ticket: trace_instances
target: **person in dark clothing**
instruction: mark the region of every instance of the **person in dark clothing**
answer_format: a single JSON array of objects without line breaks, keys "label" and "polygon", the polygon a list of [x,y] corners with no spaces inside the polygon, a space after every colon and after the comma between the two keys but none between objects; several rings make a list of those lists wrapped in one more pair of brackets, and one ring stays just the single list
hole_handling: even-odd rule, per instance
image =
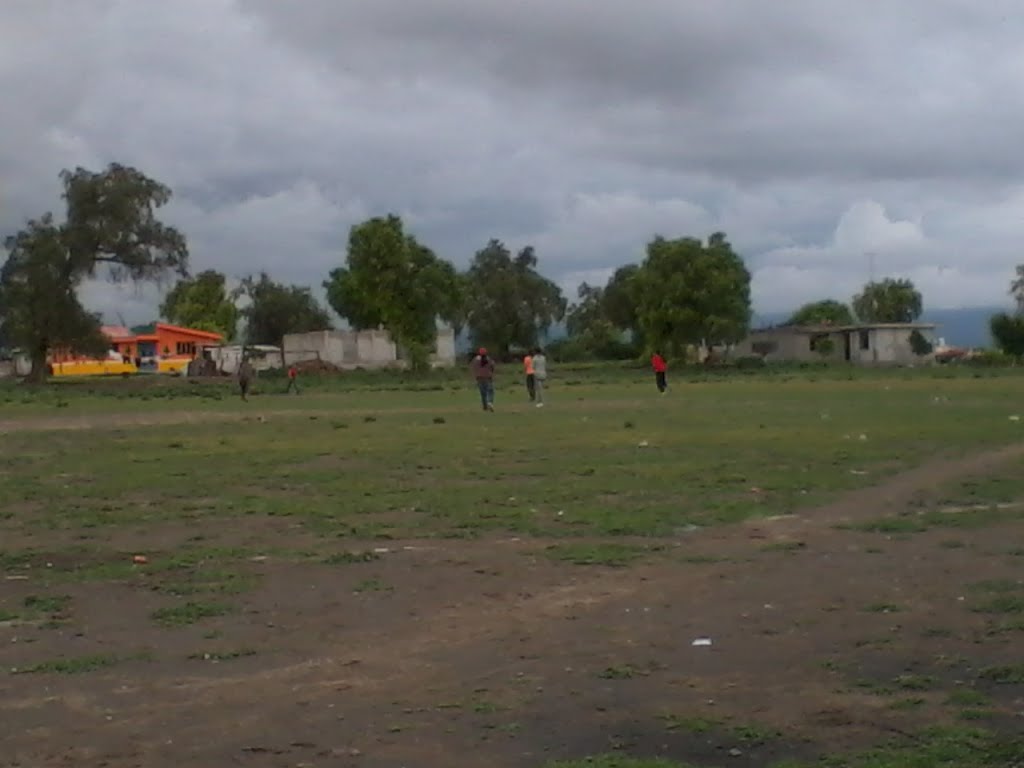
[{"label": "person in dark clothing", "polygon": [[473,359],[470,368],[479,389],[483,410],[494,412],[494,383],[495,365],[493,360],[489,357],[486,349],[481,348]]},{"label": "person in dark clothing", "polygon": [[659,352],[655,352],[652,356],[651,362],[655,374],[656,384],[660,393],[664,395],[667,390],[667,364],[664,358]]},{"label": "person in dark clothing", "polygon": [[251,365],[247,360],[243,360],[240,365],[238,371],[238,382],[240,391],[241,399],[247,402],[247,394],[249,390],[250,384],[253,374],[253,370]]}]

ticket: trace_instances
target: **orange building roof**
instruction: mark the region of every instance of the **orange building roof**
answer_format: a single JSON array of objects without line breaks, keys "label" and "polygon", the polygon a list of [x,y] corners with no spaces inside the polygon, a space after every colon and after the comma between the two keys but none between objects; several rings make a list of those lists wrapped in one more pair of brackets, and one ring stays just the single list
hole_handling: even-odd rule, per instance
[{"label": "orange building roof", "polygon": [[221,334],[194,329],[186,328],[158,322],[154,325],[157,332],[163,330],[190,336],[200,339],[212,341],[219,341],[223,338]]}]

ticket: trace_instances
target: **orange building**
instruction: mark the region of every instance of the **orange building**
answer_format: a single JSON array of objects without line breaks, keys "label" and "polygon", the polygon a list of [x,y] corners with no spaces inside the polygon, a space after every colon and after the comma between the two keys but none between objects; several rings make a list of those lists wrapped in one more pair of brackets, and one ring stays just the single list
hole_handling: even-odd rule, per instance
[{"label": "orange building", "polygon": [[111,349],[132,359],[139,358],[162,358],[167,359],[182,358],[189,360],[195,357],[204,348],[218,345],[223,341],[223,337],[216,333],[186,328],[158,322],[136,334],[121,326],[103,326],[101,330],[111,341]]},{"label": "orange building", "polygon": [[219,345],[224,340],[220,334],[157,322],[134,333],[124,326],[102,326],[101,331],[110,341],[110,353],[106,360],[84,358],[55,351],[49,358],[55,375],[83,375],[113,373],[132,373],[144,370],[164,373],[179,372],[205,348]]}]

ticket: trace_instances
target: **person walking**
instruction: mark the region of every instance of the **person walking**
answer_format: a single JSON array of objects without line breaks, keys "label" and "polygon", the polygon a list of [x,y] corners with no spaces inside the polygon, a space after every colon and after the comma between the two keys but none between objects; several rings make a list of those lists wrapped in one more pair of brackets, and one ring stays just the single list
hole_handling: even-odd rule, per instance
[{"label": "person walking", "polygon": [[527,352],[523,359],[526,382],[526,386],[530,402],[536,401],[536,381],[534,365],[534,358],[532,352]]},{"label": "person walking", "polygon": [[490,412],[494,412],[494,383],[495,365],[485,348],[480,348],[477,355],[473,359],[470,368],[478,387],[483,409]]},{"label": "person walking", "polygon": [[536,348],[532,356],[532,365],[534,373],[535,383],[535,391],[536,407],[540,408],[544,406],[545,402],[544,397],[547,375],[546,360],[546,356],[541,348]]},{"label": "person walking", "polygon": [[247,359],[243,359],[239,366],[237,376],[241,399],[246,402],[251,380],[253,376],[253,370],[251,365]]},{"label": "person walking", "polygon": [[668,387],[667,382],[667,364],[664,358],[657,350],[652,356],[651,361],[653,370],[655,374],[656,385],[659,391],[663,396],[666,392]]},{"label": "person walking", "polygon": [[288,376],[288,385],[285,394],[293,392],[297,395],[299,392],[299,388],[297,382],[297,376],[298,372],[297,368],[294,364],[289,367],[287,374]]}]

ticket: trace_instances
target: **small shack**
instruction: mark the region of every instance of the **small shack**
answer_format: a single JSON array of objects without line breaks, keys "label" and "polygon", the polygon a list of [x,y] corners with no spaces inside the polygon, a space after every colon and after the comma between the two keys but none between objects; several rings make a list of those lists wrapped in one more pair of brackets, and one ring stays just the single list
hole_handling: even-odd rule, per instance
[{"label": "small shack", "polygon": [[861,323],[851,325],[777,326],[754,330],[734,350],[734,354],[747,357],[758,356],[770,362],[844,361],[867,365],[911,365],[932,362],[937,341],[935,323]]}]

